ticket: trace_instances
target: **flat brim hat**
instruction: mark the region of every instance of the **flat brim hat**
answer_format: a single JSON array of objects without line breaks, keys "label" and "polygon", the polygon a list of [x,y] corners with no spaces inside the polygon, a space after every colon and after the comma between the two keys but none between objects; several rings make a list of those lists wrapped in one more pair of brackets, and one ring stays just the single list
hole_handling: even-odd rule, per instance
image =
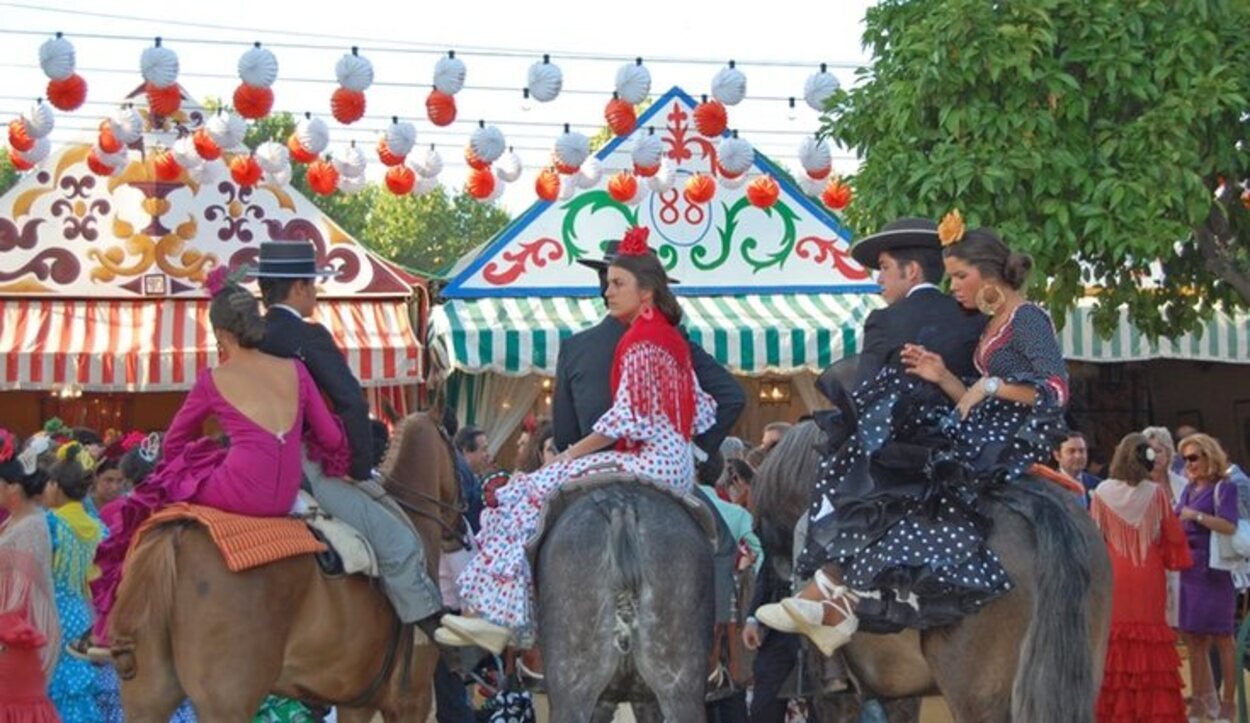
[{"label": "flat brim hat", "polygon": [[295,279],[326,278],[336,276],[338,272],[333,268],[317,266],[316,249],[311,243],[299,241],[271,241],[261,243],[258,264],[250,275],[256,278],[280,278]]},{"label": "flat brim hat", "polygon": [[865,237],[851,246],[850,252],[855,261],[867,268],[878,270],[880,253],[898,249],[911,248],[928,249],[940,252],[942,247],[939,239],[937,223],[929,219],[913,217],[906,217],[887,223],[880,231]]},{"label": "flat brim hat", "polygon": [[[619,247],[621,242],[618,240],[607,241],[603,246],[604,252],[604,257],[600,259],[578,258],[577,262],[582,265],[601,272],[606,272],[607,268],[611,265],[619,254]],[[666,274],[667,278],[669,284],[680,284],[680,281]],[[655,255],[653,250],[651,255]]]}]

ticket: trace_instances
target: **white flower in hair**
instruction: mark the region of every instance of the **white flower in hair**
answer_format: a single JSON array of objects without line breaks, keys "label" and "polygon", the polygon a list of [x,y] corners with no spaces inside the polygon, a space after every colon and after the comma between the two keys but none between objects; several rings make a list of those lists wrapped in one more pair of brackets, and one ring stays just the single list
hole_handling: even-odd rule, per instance
[{"label": "white flower in hair", "polygon": [[76,56],[73,44],[58,33],[56,37],[47,40],[39,47],[39,57],[41,69],[50,80],[63,80],[74,74],[76,66]]},{"label": "white flower in hair", "polygon": [[798,153],[800,162],[807,173],[816,173],[829,169],[832,163],[832,154],[829,144],[824,140],[818,140],[813,135],[804,138],[800,145]]},{"label": "white flower in hair", "polygon": [[343,55],[336,64],[335,71],[339,85],[353,91],[364,92],[374,83],[374,70],[371,62],[366,58],[358,54],[357,48],[352,48],[352,52]]},{"label": "white flower in hair", "polygon": [[329,143],[329,131],[325,122],[318,117],[312,116],[300,120],[296,127],[295,133],[300,144],[307,152],[314,154],[319,154],[325,151]]},{"label": "white flower in hair", "polygon": [[417,132],[413,123],[393,121],[387,129],[385,135],[387,149],[396,156],[407,156],[415,145],[417,138]]},{"label": "white flower in hair", "polygon": [[543,61],[534,63],[529,69],[527,86],[530,92],[530,96],[536,101],[544,103],[552,101],[558,96],[562,89],[563,78],[561,69],[557,65],[550,63],[549,56],[544,56]]},{"label": "white flower in hair", "polygon": [[464,88],[467,70],[463,61],[455,57],[453,51],[436,63],[433,82],[436,89],[449,95],[454,95]]},{"label": "white flower in hair", "polygon": [[718,72],[714,77],[712,83],[712,96],[725,105],[730,106],[736,105],[744,99],[746,94],[746,77],[736,66],[735,61],[730,61],[729,65]]},{"label": "white flower in hair", "polygon": [[523,171],[523,166],[520,157],[514,152],[510,150],[496,163],[496,175],[501,179],[508,183],[514,183],[519,179]]},{"label": "white flower in hair", "polygon": [[257,161],[266,173],[275,173],[290,167],[290,155],[288,147],[284,144],[273,141],[266,141],[258,146],[255,153]]},{"label": "white flower in hair", "polygon": [[151,432],[140,445],[139,450],[139,456],[146,462],[150,464],[154,463],[159,459],[162,445],[162,438],[159,432]]},{"label": "white flower in hair", "polygon": [[475,156],[482,161],[489,164],[493,163],[501,157],[506,148],[506,142],[503,133],[495,126],[480,126],[471,134],[470,146]]},{"label": "white flower in hair", "polygon": [[158,44],[147,48],[143,51],[140,61],[140,68],[143,79],[157,88],[165,88],[177,82],[179,71],[179,60],[176,52]]},{"label": "white flower in hair", "polygon": [[220,111],[209,118],[205,125],[206,131],[218,147],[224,151],[233,149],[242,144],[247,130],[246,124],[241,117],[231,111]]},{"label": "white flower in hair", "polygon": [[732,136],[721,140],[718,147],[718,161],[721,168],[728,174],[736,176],[744,173],[751,168],[755,158],[755,152],[751,144],[744,139],[737,137],[736,133]]},{"label": "white flower in hair", "polygon": [[619,97],[632,105],[637,105],[643,102],[650,93],[651,83],[651,75],[648,69],[644,66],[639,58],[634,62],[625,64],[618,69],[615,80],[615,90]]},{"label": "white flower in hair", "polygon": [[335,154],[332,160],[333,164],[340,174],[340,180],[344,177],[363,178],[367,164],[367,159],[363,151],[354,144],[350,144]]},{"label": "white flower in hair", "polygon": [[826,67],[823,63],[819,72],[813,74],[806,79],[804,90],[804,100],[810,107],[818,112],[825,112],[825,103],[840,87],[840,83],[835,76],[827,72]]},{"label": "white flower in hair", "polygon": [[659,164],[664,152],[663,144],[659,136],[652,133],[639,133],[635,138],[631,154],[631,158],[634,164],[640,167],[649,168]]},{"label": "white flower in hair", "polygon": [[238,62],[238,74],[243,83],[254,87],[269,88],[276,81],[279,67],[276,57],[271,51],[257,44],[243,53]]},{"label": "white flower in hair", "polygon": [[32,139],[40,139],[50,134],[55,125],[55,114],[51,105],[41,100],[32,106],[23,116],[27,132]]},{"label": "white flower in hair", "polygon": [[410,166],[417,175],[426,179],[432,179],[438,176],[441,172],[444,166],[443,160],[438,152],[433,146],[426,150],[410,163]]}]

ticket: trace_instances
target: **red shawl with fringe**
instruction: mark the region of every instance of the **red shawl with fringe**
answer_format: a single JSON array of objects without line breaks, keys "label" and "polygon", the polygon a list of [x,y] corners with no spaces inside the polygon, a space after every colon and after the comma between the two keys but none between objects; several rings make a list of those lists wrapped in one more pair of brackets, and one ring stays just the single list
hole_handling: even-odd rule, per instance
[{"label": "red shawl with fringe", "polygon": [[[647,417],[663,413],[686,440],[692,439],[695,413],[695,392],[690,347],[683,334],[660,313],[651,311],[640,315],[630,326],[616,347],[610,381],[614,400],[623,379],[627,385],[631,408],[636,415]],[[622,439],[617,448],[628,449],[634,446]],[[628,355],[630,364],[624,363]]]}]

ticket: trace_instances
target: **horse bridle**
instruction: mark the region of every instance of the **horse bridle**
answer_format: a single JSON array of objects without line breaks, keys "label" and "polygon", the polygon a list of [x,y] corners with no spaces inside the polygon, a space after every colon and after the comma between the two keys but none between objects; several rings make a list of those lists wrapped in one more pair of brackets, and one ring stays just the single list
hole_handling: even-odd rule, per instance
[{"label": "horse bridle", "polygon": [[[445,502],[437,497],[420,491],[406,489],[390,474],[378,471],[378,476],[382,479],[384,488],[394,501],[408,513],[433,521],[439,525],[445,537],[459,541],[463,544],[467,542],[461,525],[449,525],[443,517],[443,513],[454,512],[458,521],[462,521],[467,511],[467,505],[460,500],[459,482],[457,480],[457,501],[453,503]],[[421,506],[404,498],[405,495],[415,495],[420,501],[434,505],[437,511],[432,513]]]}]

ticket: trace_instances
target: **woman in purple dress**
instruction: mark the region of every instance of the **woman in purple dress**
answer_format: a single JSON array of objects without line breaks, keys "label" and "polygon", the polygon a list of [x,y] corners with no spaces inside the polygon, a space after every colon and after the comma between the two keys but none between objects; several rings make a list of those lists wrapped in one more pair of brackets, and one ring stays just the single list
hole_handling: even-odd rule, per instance
[{"label": "woman in purple dress", "polygon": [[[1232,719],[1235,688],[1228,672],[1240,669],[1234,664],[1233,639],[1236,593],[1230,572],[1210,568],[1211,533],[1234,534],[1238,518],[1238,497],[1236,485],[1225,482],[1225,472],[1229,467],[1227,455],[1217,441],[1205,434],[1194,434],[1180,442],[1179,454],[1185,464],[1185,472],[1190,481],[1181,494],[1177,507],[1194,565],[1180,573],[1179,628],[1189,653],[1192,697],[1190,715],[1198,718]],[[1218,651],[1225,681],[1221,704],[1215,689],[1210,663],[1212,646]]]}]

